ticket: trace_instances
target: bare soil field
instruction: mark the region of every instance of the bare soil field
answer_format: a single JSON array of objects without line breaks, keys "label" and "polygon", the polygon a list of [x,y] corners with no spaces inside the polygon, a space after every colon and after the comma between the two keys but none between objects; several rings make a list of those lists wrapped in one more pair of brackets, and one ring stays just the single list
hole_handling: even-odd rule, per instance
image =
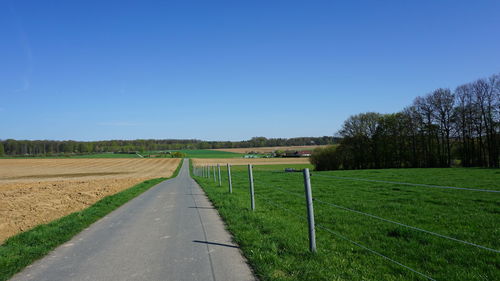
[{"label": "bare soil field", "polygon": [[171,176],[179,164],[180,159],[0,159],[0,243],[10,236],[29,229],[41,223],[46,223],[87,207],[93,204],[102,198],[116,193],[148,179]]},{"label": "bare soil field", "polygon": [[222,151],[237,153],[247,153],[251,152],[264,153],[269,153],[273,152],[277,150],[291,150],[298,151],[311,150],[311,151],[319,147],[324,147],[328,145],[314,145],[310,146],[285,146],[267,147],[263,147],[241,148],[237,148],[215,149],[211,149],[209,150]]},{"label": "bare soil field", "polygon": [[247,158],[249,159],[241,158],[227,158],[223,159],[207,158],[192,158],[193,165],[205,165],[224,164],[224,165],[228,163],[232,165],[245,165],[249,164],[256,165],[269,165],[292,164],[310,164],[308,157],[303,157],[301,158]]}]

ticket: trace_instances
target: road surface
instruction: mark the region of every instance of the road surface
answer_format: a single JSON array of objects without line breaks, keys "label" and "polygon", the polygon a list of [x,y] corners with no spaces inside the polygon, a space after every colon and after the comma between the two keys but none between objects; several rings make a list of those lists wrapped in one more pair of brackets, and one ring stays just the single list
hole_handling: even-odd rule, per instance
[{"label": "road surface", "polygon": [[68,242],[62,245],[43,258],[14,276],[11,280],[35,280],[39,281],[80,280],[99,281],[152,280],[156,281],[165,280],[179,281],[188,280],[219,280],[255,280],[249,267],[224,227],[223,223],[201,189],[189,174],[188,160],[184,160],[182,167],[177,177],[163,182],[152,188],[95,223]]}]

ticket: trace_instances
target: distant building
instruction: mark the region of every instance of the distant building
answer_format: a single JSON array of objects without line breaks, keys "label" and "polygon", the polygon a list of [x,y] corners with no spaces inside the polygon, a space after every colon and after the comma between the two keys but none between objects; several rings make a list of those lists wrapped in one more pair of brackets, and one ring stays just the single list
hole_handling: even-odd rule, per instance
[{"label": "distant building", "polygon": [[249,154],[251,155],[245,155],[244,158],[259,158],[258,155],[253,155]]},{"label": "distant building", "polygon": [[284,155],[281,157],[310,157],[312,153],[312,151],[285,151]]},{"label": "distant building", "polygon": [[312,151],[299,151],[298,153],[299,157],[310,157],[312,155]]}]

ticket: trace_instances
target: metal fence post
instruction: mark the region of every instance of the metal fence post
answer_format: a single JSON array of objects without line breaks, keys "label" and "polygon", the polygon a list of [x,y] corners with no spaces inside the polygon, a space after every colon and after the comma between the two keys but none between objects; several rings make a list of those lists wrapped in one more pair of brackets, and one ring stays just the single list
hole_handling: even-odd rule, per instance
[{"label": "metal fence post", "polygon": [[223,186],[222,185],[221,175],[220,164],[217,164],[218,173],[219,183],[219,187]]},{"label": "metal fence post", "polygon": [[231,165],[228,163],[227,165],[228,177],[229,193],[232,193],[232,187],[231,172]]},{"label": "metal fence post", "polygon": [[217,182],[217,178],[215,165],[213,165],[212,168],[213,168],[214,182]]},{"label": "metal fence post", "polygon": [[309,169],[305,168],[303,171],[306,200],[307,212],[309,232],[309,247],[311,252],[315,253],[316,251],[315,227],[314,217],[313,202],[311,186]]},{"label": "metal fence post", "polygon": [[248,171],[250,186],[250,190],[251,208],[253,212],[255,210],[255,206],[254,189],[254,184],[253,177],[252,164],[248,164]]},{"label": "metal fence post", "polygon": [[211,176],[210,167],[211,166],[207,165],[207,173],[209,180]]}]

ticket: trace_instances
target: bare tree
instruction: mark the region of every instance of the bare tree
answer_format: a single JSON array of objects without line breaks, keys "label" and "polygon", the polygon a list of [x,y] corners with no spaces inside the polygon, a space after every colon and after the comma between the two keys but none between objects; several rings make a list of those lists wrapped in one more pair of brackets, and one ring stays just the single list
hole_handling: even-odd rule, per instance
[{"label": "bare tree", "polygon": [[440,150],[441,151],[445,150],[444,157],[446,159],[440,159],[440,163],[445,163],[448,168],[451,164],[451,144],[450,140],[451,134],[451,129],[453,118],[454,100],[454,96],[449,89],[443,89],[441,88],[434,91],[429,97],[429,101],[432,108],[433,117],[439,125],[440,139],[440,143],[442,147]]},{"label": "bare tree", "polygon": [[474,112],[472,104],[473,99],[472,94],[472,89],[470,84],[465,84],[456,88],[455,93],[456,102],[455,115],[456,116],[455,129],[457,133],[461,140],[461,162],[463,166],[468,167],[473,165],[474,144],[474,140],[473,125],[472,121],[474,117]]},{"label": "bare tree", "polygon": [[[417,97],[414,102],[414,106],[417,112],[421,117],[419,118],[423,121],[421,129],[423,133],[424,148],[425,160],[426,166],[434,167],[439,165],[439,161],[436,161],[441,158],[441,153],[439,143],[439,137],[437,127],[434,123],[434,112],[432,104],[432,100],[428,94],[427,96],[423,97]],[[434,145],[435,141],[438,142],[436,146]]]}]

